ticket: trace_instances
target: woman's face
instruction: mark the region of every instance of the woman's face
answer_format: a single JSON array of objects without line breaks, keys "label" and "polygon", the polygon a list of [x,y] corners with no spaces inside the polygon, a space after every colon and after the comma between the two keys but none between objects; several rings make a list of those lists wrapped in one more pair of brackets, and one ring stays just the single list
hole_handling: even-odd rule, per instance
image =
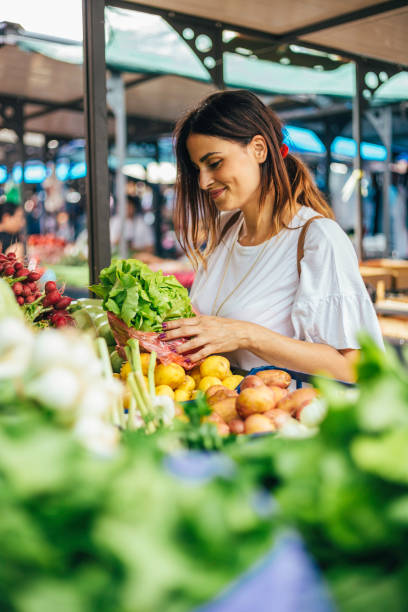
[{"label": "woman's face", "polygon": [[187,140],[187,149],[191,160],[198,172],[197,176],[200,188],[209,193],[219,211],[230,211],[243,208],[253,203],[258,204],[260,192],[260,163],[265,159],[262,153],[263,143],[262,137],[255,137],[247,146],[217,137],[192,133]]}]

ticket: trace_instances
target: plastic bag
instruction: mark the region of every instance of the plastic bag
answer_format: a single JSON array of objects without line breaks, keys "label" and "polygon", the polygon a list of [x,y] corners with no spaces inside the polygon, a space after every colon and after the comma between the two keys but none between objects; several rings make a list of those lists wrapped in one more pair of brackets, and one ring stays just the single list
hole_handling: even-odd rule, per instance
[{"label": "plastic bag", "polygon": [[108,318],[111,329],[117,345],[117,351],[122,358],[126,359],[124,348],[127,342],[131,338],[138,339],[141,350],[147,352],[155,351],[158,359],[162,364],[167,365],[171,363],[177,363],[187,370],[191,369],[202,362],[188,363],[188,353],[180,354],[176,352],[176,348],[187,340],[183,338],[167,341],[159,340],[159,332],[145,332],[128,327],[124,322],[111,312],[108,312]]}]

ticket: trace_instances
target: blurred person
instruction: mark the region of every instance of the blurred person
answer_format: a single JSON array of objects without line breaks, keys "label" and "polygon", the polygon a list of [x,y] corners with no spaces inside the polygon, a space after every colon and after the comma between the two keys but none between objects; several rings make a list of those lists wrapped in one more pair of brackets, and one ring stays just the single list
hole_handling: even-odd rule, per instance
[{"label": "blurred person", "polygon": [[24,256],[24,246],[23,246],[21,233],[25,224],[24,212],[22,206],[10,202],[6,202],[0,205],[0,252],[7,253],[13,251],[18,259]]},{"label": "blurred person", "polygon": [[[137,252],[141,252],[149,254],[153,254],[154,250],[154,237],[152,228],[145,222],[140,200],[137,196],[129,197],[128,195],[126,203],[126,215],[124,229],[125,240],[128,252],[136,256]],[[111,219],[110,224],[110,233],[111,243],[114,248],[118,247],[120,240],[121,224],[119,216],[117,212]]]}]

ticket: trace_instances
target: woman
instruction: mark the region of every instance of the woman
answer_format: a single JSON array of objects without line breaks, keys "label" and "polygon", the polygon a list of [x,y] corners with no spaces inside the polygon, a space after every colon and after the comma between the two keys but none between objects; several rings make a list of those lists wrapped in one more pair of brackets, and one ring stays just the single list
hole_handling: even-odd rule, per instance
[{"label": "woman", "polygon": [[[353,381],[353,363],[360,348],[355,334],[364,327],[382,347],[382,339],[376,315],[360,275],[356,255],[349,239],[333,219],[332,211],[322,197],[302,162],[288,151],[279,118],[252,93],[242,90],[220,92],[211,95],[181,120],[176,127],[175,138],[178,172],[175,215],[181,244],[195,263],[201,263],[191,293],[192,304],[200,314],[196,318],[175,320],[164,325],[163,339],[190,338],[178,350],[183,353],[192,351],[189,357],[193,363],[213,353],[226,353],[233,363],[247,369],[267,363],[309,373],[324,371],[339,379]],[[207,231],[205,251],[198,237],[203,222]],[[303,254],[299,238],[304,240]]]}]

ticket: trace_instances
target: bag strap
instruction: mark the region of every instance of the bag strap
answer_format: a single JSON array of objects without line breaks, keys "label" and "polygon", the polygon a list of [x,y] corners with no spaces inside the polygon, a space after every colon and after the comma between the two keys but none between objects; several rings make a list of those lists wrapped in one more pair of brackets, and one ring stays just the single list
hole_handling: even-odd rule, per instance
[{"label": "bag strap", "polygon": [[301,274],[301,267],[300,263],[304,255],[304,244],[307,230],[312,221],[316,219],[325,218],[320,215],[316,215],[308,220],[302,227],[298,240],[297,255],[297,266],[299,279]]}]

